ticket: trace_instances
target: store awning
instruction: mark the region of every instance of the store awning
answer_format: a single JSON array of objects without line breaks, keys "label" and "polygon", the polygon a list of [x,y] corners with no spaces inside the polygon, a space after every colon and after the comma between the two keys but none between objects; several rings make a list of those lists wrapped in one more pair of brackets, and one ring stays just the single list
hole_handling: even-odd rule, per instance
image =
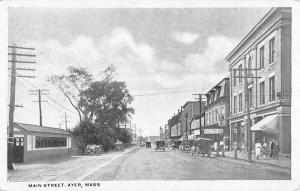
[{"label": "store awning", "polygon": [[274,135],[278,135],[279,132],[277,126],[277,116],[279,115],[271,115],[264,118],[260,121],[252,126],[251,127],[251,131],[261,131]]}]

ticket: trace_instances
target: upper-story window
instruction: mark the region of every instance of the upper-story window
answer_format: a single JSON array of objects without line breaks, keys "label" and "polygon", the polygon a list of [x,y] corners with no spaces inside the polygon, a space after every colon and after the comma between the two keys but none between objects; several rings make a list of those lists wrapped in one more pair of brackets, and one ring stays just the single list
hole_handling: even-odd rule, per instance
[{"label": "upper-story window", "polygon": [[236,113],[237,113],[237,96],[234,96],[234,101],[233,112]]},{"label": "upper-story window", "polygon": [[238,70],[239,68],[239,83],[243,82],[242,81],[242,64],[240,64]]},{"label": "upper-story window", "polygon": [[261,105],[265,104],[265,85],[264,81],[260,83],[260,105]]},{"label": "upper-story window", "polygon": [[236,86],[236,81],[237,75],[236,74],[237,72],[234,68],[233,73],[233,86]]},{"label": "upper-story window", "polygon": [[253,108],[253,88],[252,87],[248,89],[248,94],[249,98],[248,96],[249,99],[248,100],[250,109],[252,106]]},{"label": "upper-story window", "polygon": [[274,62],[275,52],[275,37],[273,37],[269,42],[269,64],[272,64]]},{"label": "upper-story window", "polygon": [[251,75],[252,73],[252,60],[251,56],[249,56],[248,63],[248,67],[247,74]]},{"label": "upper-story window", "polygon": [[271,102],[275,100],[275,76],[274,76],[270,78],[269,79],[269,101]]},{"label": "upper-story window", "polygon": [[242,98],[242,93],[240,93],[239,96],[239,107],[238,111],[241,112],[242,110],[243,105]]},{"label": "upper-story window", "polygon": [[259,51],[259,61],[260,69],[263,69],[264,67],[264,58],[265,60],[264,55],[264,46],[262,46]]}]

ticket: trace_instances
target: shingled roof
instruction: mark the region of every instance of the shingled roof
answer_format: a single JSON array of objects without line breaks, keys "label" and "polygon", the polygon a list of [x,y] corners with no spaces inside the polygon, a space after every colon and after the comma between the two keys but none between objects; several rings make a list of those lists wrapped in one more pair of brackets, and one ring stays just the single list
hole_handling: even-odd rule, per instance
[{"label": "shingled roof", "polygon": [[61,134],[70,135],[70,133],[65,130],[57,128],[42,126],[35,125],[22,123],[14,123],[14,127],[18,127],[25,130],[25,131],[32,132],[39,132],[48,133]]}]

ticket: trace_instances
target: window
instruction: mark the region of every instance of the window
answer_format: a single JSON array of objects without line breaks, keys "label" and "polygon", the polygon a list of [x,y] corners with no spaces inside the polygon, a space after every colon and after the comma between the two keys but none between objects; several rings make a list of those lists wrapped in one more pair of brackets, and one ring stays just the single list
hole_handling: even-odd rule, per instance
[{"label": "window", "polygon": [[220,89],[220,92],[219,97],[223,97],[224,95],[224,91],[225,87],[224,86],[226,85],[222,85]]},{"label": "window", "polygon": [[236,74],[236,70],[234,68],[233,73],[233,86],[236,86],[236,76],[237,78]]},{"label": "window", "polygon": [[271,102],[275,100],[275,76],[274,76],[270,78],[269,81],[269,101]]},{"label": "window", "polygon": [[225,125],[225,107],[223,104],[220,109],[220,125]]},{"label": "window", "polygon": [[252,61],[251,56],[249,56],[248,63],[248,67],[247,74],[250,75],[252,74]]},{"label": "window", "polygon": [[237,111],[237,96],[234,96],[234,108],[233,109],[235,114]]},{"label": "window", "polygon": [[266,83],[262,82],[260,84],[260,105],[266,104],[265,103],[265,84]]},{"label": "window", "polygon": [[243,82],[242,81],[242,65],[239,65],[239,83]]},{"label": "window", "polygon": [[248,94],[249,98],[248,96],[249,99],[248,100],[250,109],[252,106],[253,108],[253,93],[252,89],[254,88],[249,88],[248,90]]},{"label": "window", "polygon": [[274,47],[275,43],[275,37],[273,37],[269,42],[269,64],[272,64],[274,61],[275,51]]},{"label": "window", "polygon": [[242,93],[240,93],[239,96],[239,107],[238,111],[241,112],[242,110],[243,105],[241,104],[243,104],[242,101]]},{"label": "window", "polygon": [[56,147],[66,147],[67,139],[66,137],[42,137],[38,136],[36,137],[35,148],[39,148]]},{"label": "window", "polygon": [[211,113],[212,117],[212,120],[211,121],[213,125],[215,122],[215,113],[213,109],[212,111],[212,115]]},{"label": "window", "polygon": [[260,66],[260,69],[263,69],[264,67],[264,47],[263,45],[260,49],[259,54],[260,58],[259,62]]},{"label": "window", "polygon": [[219,113],[219,112],[217,108],[215,110],[215,123],[218,123],[219,115],[218,117]]}]

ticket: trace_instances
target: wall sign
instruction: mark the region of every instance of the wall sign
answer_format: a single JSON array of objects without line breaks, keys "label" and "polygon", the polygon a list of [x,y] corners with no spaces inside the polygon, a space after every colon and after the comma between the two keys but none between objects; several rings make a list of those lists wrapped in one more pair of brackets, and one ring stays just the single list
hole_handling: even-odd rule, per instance
[{"label": "wall sign", "polygon": [[204,134],[223,134],[223,129],[204,129]]}]

